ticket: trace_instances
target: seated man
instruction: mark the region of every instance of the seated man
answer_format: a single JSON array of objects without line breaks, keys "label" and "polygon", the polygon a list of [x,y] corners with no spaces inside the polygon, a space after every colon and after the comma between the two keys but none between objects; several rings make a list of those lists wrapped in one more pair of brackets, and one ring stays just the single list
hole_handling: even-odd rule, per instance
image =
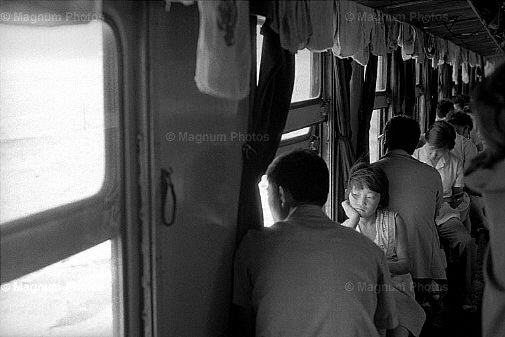
[{"label": "seated man", "polygon": [[394,328],[399,324],[395,304],[391,294],[390,274],[384,254],[372,241],[353,230],[339,225],[328,218],[322,209],[327,199],[329,188],[329,173],[324,160],[309,150],[297,150],[275,159],[267,170],[269,206],[276,222],[273,227],[260,231],[250,231],[242,241],[236,255],[234,277],[234,289],[233,302],[238,308],[242,336],[379,336],[379,331]]},{"label": "seated man", "polygon": [[[466,113],[458,111],[451,114],[447,121],[455,128],[456,134],[455,145],[452,151],[462,162],[464,171],[468,167],[471,160],[477,156],[478,152],[476,145],[470,140],[473,123],[471,116]],[[481,196],[476,192],[465,186],[465,190],[468,194],[470,199],[470,206],[469,215],[471,227],[467,227],[473,235],[477,236],[477,233],[482,230],[488,228],[487,220],[484,214],[484,208]]]},{"label": "seated man", "polygon": [[413,157],[437,170],[440,175],[442,181],[444,201],[435,220],[440,238],[449,256],[450,263],[448,267],[449,294],[454,303],[460,302],[465,310],[475,310],[470,298],[473,273],[472,269],[475,258],[475,244],[469,232],[469,226],[465,227],[463,223],[468,214],[469,199],[463,197],[463,173],[461,161],[451,150],[455,147],[456,132],[453,126],[445,121],[437,121],[428,128],[425,136],[427,143],[421,148],[415,150]]}]

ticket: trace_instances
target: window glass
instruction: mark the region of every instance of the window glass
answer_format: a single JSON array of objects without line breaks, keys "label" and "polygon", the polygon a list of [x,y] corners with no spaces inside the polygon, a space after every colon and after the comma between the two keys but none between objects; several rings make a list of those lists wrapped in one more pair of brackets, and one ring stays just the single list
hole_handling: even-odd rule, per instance
[{"label": "window glass", "polygon": [[378,56],[377,71],[376,87],[376,91],[386,91],[387,71],[387,66],[386,61],[387,63],[387,59],[386,57]]},{"label": "window glass", "polygon": [[[8,262],[14,260],[21,270],[30,270],[30,261],[37,261],[36,265],[45,267],[2,284],[0,290],[0,336],[54,336],[77,337],[84,336],[111,337],[117,327],[120,307],[119,288],[121,279],[118,272],[120,264],[119,237],[113,228],[110,214],[117,211],[116,196],[110,196],[107,212],[111,212],[103,222],[94,223],[84,237],[70,231],[66,225],[74,212],[60,212],[48,222],[34,223],[29,215],[96,195],[104,183],[105,167],[114,167],[115,179],[107,179],[108,186],[116,190],[120,173],[118,112],[117,47],[111,28],[99,20],[90,23],[52,27],[15,25],[0,25],[0,139],[1,161],[0,169],[1,223],[25,217],[23,224],[40,225],[33,231],[23,230],[22,235],[37,243],[32,252],[16,259],[16,252],[8,252]],[[89,241],[104,242],[69,257],[68,244],[73,240],[85,249]],[[44,241],[45,235],[59,236],[61,242]],[[89,214],[97,210],[88,208],[79,208],[80,214]],[[17,227],[11,227],[9,237],[17,237]],[[114,218],[121,224],[121,215],[114,213]],[[44,249],[51,249],[51,254],[44,254]]]},{"label": "window glass", "polygon": [[268,193],[267,189],[268,187],[268,183],[267,176],[263,175],[261,180],[259,184],[258,185],[260,193],[262,208],[263,213],[264,227],[271,227],[274,223],[274,222],[270,209],[268,201]]},{"label": "window glass", "polygon": [[381,138],[382,140],[381,133],[382,133],[381,126],[381,109],[376,109],[372,111],[372,116],[370,121],[369,136],[369,146],[370,164],[376,161],[380,158],[381,152]]},{"label": "window glass", "polygon": [[[320,53],[313,53],[307,49],[303,49],[298,51],[295,55],[295,79],[291,103],[299,102],[319,97],[320,93],[320,75],[321,71],[320,64]],[[261,25],[257,25],[257,50],[256,54],[257,66],[257,83],[259,78],[263,37],[260,32]]]},{"label": "window glass", "polygon": [[286,133],[284,133],[281,137],[281,141],[289,140],[295,138],[307,135],[310,131],[311,128],[309,127],[305,127],[307,128],[304,128]]},{"label": "window glass", "polygon": [[0,25],[0,142],[1,162],[0,171],[1,219],[2,223],[89,197],[98,192],[103,184],[105,169],[103,43],[102,22],[93,22],[88,24],[53,27],[10,25]]},{"label": "window glass", "polygon": [[106,337],[113,336],[112,279],[111,240],[101,244],[42,269],[1,285],[0,294],[0,336],[9,336],[38,337],[42,336],[75,337],[87,336]]}]

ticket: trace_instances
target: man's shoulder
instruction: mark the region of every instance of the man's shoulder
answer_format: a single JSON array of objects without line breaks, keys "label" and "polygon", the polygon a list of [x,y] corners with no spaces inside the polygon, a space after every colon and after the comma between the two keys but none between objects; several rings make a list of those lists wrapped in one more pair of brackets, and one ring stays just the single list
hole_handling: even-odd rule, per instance
[{"label": "man's shoulder", "polygon": [[352,251],[357,254],[361,251],[366,253],[364,254],[374,254],[378,257],[382,257],[383,252],[374,242],[364,235],[351,228],[339,225],[341,232],[339,233],[340,237],[347,245],[352,247]]},{"label": "man's shoulder", "polygon": [[380,160],[372,164],[386,171],[389,170],[399,169],[403,169],[411,171],[414,173],[418,172],[436,176],[438,173],[434,168],[412,157],[403,156],[398,158],[392,157],[387,157]]}]

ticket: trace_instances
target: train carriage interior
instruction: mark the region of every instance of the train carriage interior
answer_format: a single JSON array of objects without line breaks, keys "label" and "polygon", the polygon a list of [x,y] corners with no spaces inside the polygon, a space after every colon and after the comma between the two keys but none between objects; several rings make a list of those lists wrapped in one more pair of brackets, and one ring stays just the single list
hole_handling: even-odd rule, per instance
[{"label": "train carriage interior", "polygon": [[[474,110],[473,93],[480,83],[505,62],[505,2],[496,0],[439,1],[241,0],[0,0],[0,337],[148,337],[177,336],[200,337],[238,335],[232,302],[235,252],[248,230],[261,230],[274,224],[268,201],[266,169],[275,157],[301,147],[317,153],[327,164],[330,178],[328,200],[323,208],[328,218],[341,224],[347,218],[342,206],[351,166],[358,161],[376,162],[385,154],[384,127],[393,116],[406,115],[416,120],[423,135],[437,119],[437,107],[442,99],[465,98],[464,106]],[[472,232],[476,247],[470,311],[447,310],[443,304],[447,283],[421,304],[427,316],[420,336],[481,336],[481,314],[484,283],[482,268],[488,237],[486,227]]]}]

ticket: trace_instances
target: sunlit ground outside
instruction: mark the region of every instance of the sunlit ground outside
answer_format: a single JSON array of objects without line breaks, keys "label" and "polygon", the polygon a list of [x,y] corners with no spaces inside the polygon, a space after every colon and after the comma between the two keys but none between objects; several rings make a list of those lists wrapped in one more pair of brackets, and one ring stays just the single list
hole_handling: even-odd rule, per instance
[{"label": "sunlit ground outside", "polygon": [[111,240],[35,272],[1,285],[0,296],[0,336],[5,337],[105,337],[112,336],[112,305]]}]

